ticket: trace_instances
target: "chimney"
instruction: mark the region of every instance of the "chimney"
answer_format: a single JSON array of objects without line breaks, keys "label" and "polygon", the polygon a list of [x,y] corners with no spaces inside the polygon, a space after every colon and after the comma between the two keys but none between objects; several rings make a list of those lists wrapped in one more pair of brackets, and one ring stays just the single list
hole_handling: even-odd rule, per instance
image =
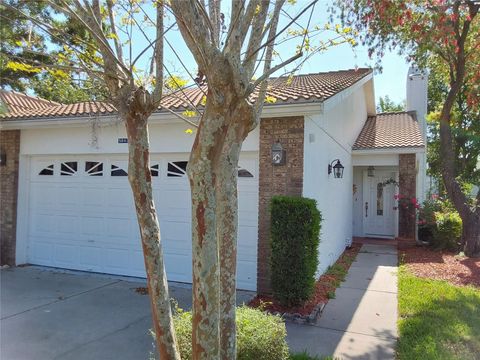
[{"label": "chimney", "polygon": [[425,117],[427,113],[427,102],[428,80],[428,74],[426,70],[420,70],[417,66],[413,65],[409,69],[407,77],[406,92],[406,111],[416,111],[417,117],[424,140],[426,144],[426,121]]}]

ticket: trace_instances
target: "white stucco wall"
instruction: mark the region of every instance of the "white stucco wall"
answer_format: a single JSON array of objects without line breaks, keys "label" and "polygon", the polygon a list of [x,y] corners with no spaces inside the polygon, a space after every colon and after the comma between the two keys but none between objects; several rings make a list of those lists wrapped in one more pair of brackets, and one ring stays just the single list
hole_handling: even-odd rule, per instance
[{"label": "white stucco wall", "polygon": [[[365,93],[368,89],[364,86],[351,93],[340,101],[329,104],[327,99],[324,109],[324,113],[305,117],[304,168],[304,177],[303,196],[316,199],[323,218],[319,251],[319,263],[318,274],[323,273],[329,266],[335,262],[352,238],[352,189],[353,181],[351,148],[361,129],[367,116],[367,106]],[[342,179],[335,179],[333,173],[328,176],[327,167],[335,159],[339,159],[344,167],[344,174]]]},{"label": "white stucco wall", "polygon": [[[127,138],[123,123],[113,122],[97,127],[95,131],[97,139],[95,144],[91,125],[87,125],[71,127],[65,127],[22,129],[21,134],[21,155],[77,154],[126,154],[128,150],[128,144],[118,142],[118,138]],[[153,124],[149,126],[151,153],[181,153],[190,152],[195,135],[184,133],[190,127],[184,123],[169,123],[165,124]],[[242,150],[247,151],[258,151],[259,143],[259,132],[258,128],[249,134],[243,145]]]}]

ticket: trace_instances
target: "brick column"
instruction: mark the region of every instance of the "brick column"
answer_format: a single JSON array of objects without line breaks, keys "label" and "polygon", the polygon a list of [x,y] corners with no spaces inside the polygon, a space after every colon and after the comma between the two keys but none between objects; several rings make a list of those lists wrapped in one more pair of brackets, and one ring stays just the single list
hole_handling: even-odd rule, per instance
[{"label": "brick column", "polygon": [[[266,294],[271,293],[270,274],[270,219],[269,208],[270,200],[273,195],[301,196],[303,188],[303,169],[304,117],[288,117],[284,118],[271,118],[261,119],[260,124],[259,176],[259,224],[257,266],[257,293]],[[278,140],[286,151],[286,164],[276,166],[272,164],[271,153],[271,147]]]},{"label": "brick column", "polygon": [[6,164],[0,167],[0,265],[15,265],[16,226],[17,211],[18,177],[20,142],[20,130],[10,130],[8,131],[0,131],[0,144],[1,152],[6,154]]},{"label": "brick column", "polygon": [[[416,198],[416,154],[399,154],[399,194],[403,196],[409,203],[412,198]],[[412,206],[404,209],[401,205],[399,208],[399,237],[403,238],[414,239],[415,237],[415,211]]]}]

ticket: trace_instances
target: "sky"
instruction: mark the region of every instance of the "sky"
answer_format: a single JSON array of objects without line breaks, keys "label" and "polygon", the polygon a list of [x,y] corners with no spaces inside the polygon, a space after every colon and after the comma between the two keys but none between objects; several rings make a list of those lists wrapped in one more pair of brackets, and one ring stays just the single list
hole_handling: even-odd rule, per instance
[{"label": "sky", "polygon": [[[316,55],[305,62],[299,73],[314,73],[339,70],[352,69],[356,67],[374,67],[374,60],[368,59],[367,48],[357,45],[354,52],[350,45],[344,44],[329,48],[326,52]],[[406,79],[409,65],[403,57],[387,51],[381,62],[383,68],[382,73],[374,72],[375,94],[378,104],[378,98],[388,96],[396,103],[402,102],[406,97]],[[178,30],[169,32],[166,37],[182,60],[186,67],[195,75],[196,71],[196,65]],[[338,21],[330,22],[330,16],[327,10],[332,0],[318,0],[311,21],[311,25],[318,25],[323,28],[324,24],[331,23],[333,27]],[[188,74],[184,71],[175,54],[170,49],[165,43],[165,61],[169,70],[178,73],[188,78]],[[278,49],[279,54],[284,60],[293,55],[298,42],[288,42],[281,45]],[[299,0],[295,5],[288,9],[290,16],[294,15],[308,4],[308,0]],[[310,13],[306,12],[299,22],[306,25]],[[279,29],[285,26],[288,21],[285,17],[280,24]],[[330,39],[333,33],[326,33],[321,36],[325,39]],[[272,76],[281,76],[285,71],[280,71]],[[230,14],[227,8],[224,13]]]},{"label": "sky", "polygon": [[[375,61],[368,58],[368,49],[359,45],[353,49],[350,45],[344,44],[328,48],[326,52],[317,54],[306,61],[297,73],[313,73],[351,69],[358,67],[371,67],[375,66]],[[378,104],[378,98],[387,96],[396,103],[404,102],[406,95],[406,86],[407,74],[409,66],[403,58],[395,53],[386,51],[381,63],[383,68],[382,73],[374,72],[375,95]],[[197,69],[194,59],[183,40],[178,28],[175,27],[165,35],[166,41],[164,47],[164,61],[166,69],[175,75],[179,75],[186,79],[190,78],[184,67],[195,77]],[[331,18],[328,9],[333,0],[319,0],[316,4],[310,20],[310,29],[317,24],[321,29],[328,23],[333,28],[340,21]],[[137,28],[132,40],[132,59],[146,48],[156,36],[154,27],[143,28],[141,33]],[[295,54],[297,46],[301,40],[297,39],[292,41],[285,42],[276,48],[280,56],[273,62],[287,59]],[[293,18],[312,1],[310,0],[298,0],[295,5],[285,4],[285,10]],[[148,74],[151,55],[151,49],[146,52],[135,65],[139,69],[143,69]],[[318,44],[319,39],[330,40],[335,34],[327,31],[320,36],[312,39],[312,45]],[[300,25],[304,26],[308,23],[311,10],[307,10],[297,21]],[[224,1],[225,6],[222,10],[226,17],[226,25],[229,25],[230,1]],[[154,19],[156,10],[152,6],[144,5],[144,10]],[[281,18],[278,28],[282,29],[286,27],[290,21],[285,15]],[[174,22],[173,15],[166,11],[166,27]],[[283,76],[286,70],[280,70],[272,76]],[[283,35],[278,37],[279,42],[288,35]],[[148,43],[142,33],[146,33],[149,38]],[[300,27],[290,26],[288,27],[298,30]],[[172,47],[175,51],[170,50],[169,42]],[[165,77],[168,77],[169,73],[165,71]],[[122,40],[127,40],[119,33]],[[296,67],[293,63],[290,68]],[[143,13],[137,15],[143,17]],[[123,54],[127,53],[125,48]]]}]

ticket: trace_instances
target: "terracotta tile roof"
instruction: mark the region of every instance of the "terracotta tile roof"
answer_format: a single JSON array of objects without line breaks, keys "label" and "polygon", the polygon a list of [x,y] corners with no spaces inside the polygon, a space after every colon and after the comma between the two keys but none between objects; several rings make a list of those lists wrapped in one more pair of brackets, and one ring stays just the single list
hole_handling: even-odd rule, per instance
[{"label": "terracotta tile roof", "polygon": [[[371,73],[371,69],[362,68],[357,69],[311,74],[297,75],[290,79],[286,77],[275,78],[270,80],[267,95],[276,99],[275,103],[267,105],[314,102],[321,102],[346,89]],[[116,109],[110,104],[94,102],[87,102],[69,105],[59,104],[55,106],[36,109],[22,109],[22,111],[13,112],[3,115],[4,120],[35,118],[83,116],[92,114],[103,115],[116,113]],[[160,112],[166,108],[173,110],[179,110],[192,109],[192,106],[201,107],[203,98],[207,91],[206,86],[199,88],[195,86],[178,91],[163,98],[159,108]],[[249,99],[254,102],[258,95],[256,91]]]},{"label": "terracotta tile roof", "polygon": [[384,113],[374,116],[368,117],[363,128],[357,138],[352,148],[354,150],[385,149],[396,148],[419,147],[424,147],[425,145],[423,140],[418,122],[417,123],[415,112],[398,112],[396,113]]},{"label": "terracotta tile roof", "polygon": [[60,105],[59,103],[47,100],[37,97],[31,96],[14,91],[6,91],[0,88],[0,102],[5,105],[7,109],[9,114],[18,114],[26,112],[31,111],[46,109]]}]

